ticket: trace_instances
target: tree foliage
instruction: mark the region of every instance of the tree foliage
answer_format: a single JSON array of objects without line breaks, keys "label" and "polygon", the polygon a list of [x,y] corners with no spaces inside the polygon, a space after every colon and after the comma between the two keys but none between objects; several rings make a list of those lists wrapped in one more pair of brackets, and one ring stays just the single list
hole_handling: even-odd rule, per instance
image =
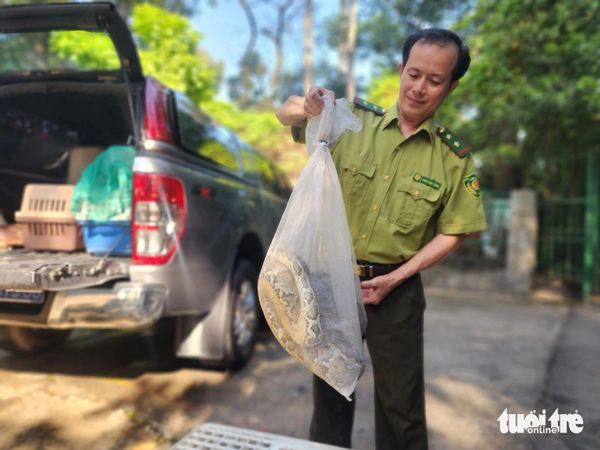
[{"label": "tree foliage", "polygon": [[[238,63],[238,73],[227,78],[228,96],[235,104],[244,109],[255,108],[260,109],[271,108],[275,99],[280,96],[280,83],[285,84],[289,74],[284,69],[286,57],[285,46],[285,37],[294,26],[303,6],[297,0],[237,0],[246,20],[248,28],[248,36],[243,53]],[[272,58],[269,57],[264,45],[265,40],[269,42],[273,48]]]},{"label": "tree foliage", "polygon": [[[476,5],[456,24],[446,24],[465,37],[471,48],[472,64],[470,70],[436,116],[437,120],[448,126],[473,144],[482,163],[482,174],[485,185],[506,189],[517,186],[530,186],[549,193],[561,186],[563,192],[582,192],[581,171],[585,162],[585,153],[600,142],[600,60],[597,55],[600,44],[600,9],[597,2],[586,0],[478,0]],[[398,83],[397,73],[387,71],[372,81],[367,95],[371,101],[387,106],[397,97]],[[395,35],[419,22],[418,17],[408,18]],[[377,27],[384,31],[387,18]],[[425,14],[422,18],[429,17],[432,21],[437,16]],[[370,23],[377,23],[377,17],[373,17]],[[384,55],[388,52],[381,46]]]},{"label": "tree foliage", "polygon": [[597,54],[600,44],[600,13],[597,3],[586,0],[503,0],[499,1],[479,0],[474,12],[461,26],[473,34],[471,41],[474,60],[472,67],[461,90],[463,105],[475,111],[475,117],[464,124],[470,138],[481,149],[489,172],[497,172],[496,164],[510,162],[513,172],[510,182],[514,185],[531,186],[551,188],[550,184],[564,179],[566,183],[572,183],[563,163],[569,158],[573,160],[600,142],[600,61]]},{"label": "tree foliage", "polygon": [[[131,29],[136,42],[144,73],[156,77],[169,86],[184,93],[197,103],[213,98],[217,85],[220,68],[198,47],[202,35],[193,30],[188,19],[178,14],[168,12],[156,6],[148,4],[138,4],[134,6],[131,21]],[[118,67],[118,62],[112,43],[100,34],[81,32],[59,32],[53,34],[50,40],[50,50],[61,57],[67,59],[74,65],[85,68]]]},{"label": "tree foliage", "polygon": [[409,34],[421,28],[436,26],[448,26],[467,11],[472,3],[472,0],[431,0],[425,1],[403,0],[372,0],[366,2],[365,13],[362,18],[358,44],[363,55],[375,56],[375,60],[385,70],[392,70],[397,63],[401,62],[401,45]]},{"label": "tree foliage", "polygon": [[169,86],[184,93],[197,103],[210,99],[214,96],[218,78],[219,68],[211,60],[208,55],[200,50],[198,45],[202,36],[193,29],[188,19],[177,14],[171,13],[166,13],[160,8],[146,4],[139,4],[134,7],[132,21],[132,29],[137,38],[137,43],[144,70],[156,77]]},{"label": "tree foliage", "polygon": [[203,104],[202,109],[212,117],[225,126],[235,131],[248,143],[276,161],[293,181],[297,178],[307,159],[306,153],[302,145],[292,143],[289,130],[281,125],[275,116],[272,110],[263,110],[241,109],[231,103],[219,101],[211,101]]},{"label": "tree foliage", "polygon": [[370,101],[386,108],[392,105],[398,98],[400,76],[398,72],[387,71],[380,76],[372,80],[372,82],[367,92],[367,97]]},{"label": "tree foliage", "polygon": [[67,32],[54,32],[49,36],[48,49],[53,55],[57,56],[62,60],[68,61],[71,66],[88,69],[118,69],[120,66],[119,58],[109,37],[105,34],[82,31],[71,31]]}]

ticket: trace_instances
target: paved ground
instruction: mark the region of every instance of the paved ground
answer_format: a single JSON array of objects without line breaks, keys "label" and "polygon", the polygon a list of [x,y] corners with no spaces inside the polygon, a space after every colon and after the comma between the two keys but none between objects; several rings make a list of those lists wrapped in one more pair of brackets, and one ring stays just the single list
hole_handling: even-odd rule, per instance
[{"label": "paved ground", "polygon": [[[295,363],[266,333],[259,341],[256,356],[248,367],[237,373],[217,372],[190,367],[166,367],[149,352],[144,339],[134,335],[81,333],[74,336],[64,348],[40,357],[11,357],[0,353],[0,449],[161,449],[167,449],[191,429],[209,421],[306,439],[311,406],[310,375]],[[600,449],[600,304],[578,306],[563,302],[545,303],[515,297],[509,294],[475,289],[447,289],[432,285],[427,288],[428,301],[425,324],[425,357],[427,414],[431,448],[435,450],[465,449]],[[500,433],[497,419],[506,407],[509,412],[528,414],[531,410],[581,414],[584,422],[583,432],[540,436]],[[354,449],[373,450],[372,372],[369,368],[360,380],[357,392],[358,404],[354,436]]]},{"label": "paved ground", "polygon": [[[478,294],[469,298],[450,298],[447,293],[432,291],[430,305],[426,318],[426,378],[428,417],[432,448],[439,449],[600,449],[600,404],[600,346],[600,305],[582,307],[541,304]],[[506,407],[508,412],[526,414],[534,410],[538,412],[546,409],[548,418],[557,407],[560,413],[573,413],[577,410],[584,418],[584,431],[580,434],[564,434],[556,435],[500,434],[497,419]]]}]

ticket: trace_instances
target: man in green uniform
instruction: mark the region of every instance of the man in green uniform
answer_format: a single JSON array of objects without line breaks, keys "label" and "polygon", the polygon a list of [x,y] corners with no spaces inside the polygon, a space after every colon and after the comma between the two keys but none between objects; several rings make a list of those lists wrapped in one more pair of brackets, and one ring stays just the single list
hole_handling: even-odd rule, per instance
[{"label": "man in green uniform", "polygon": [[[448,130],[434,123],[433,114],[456,86],[470,64],[469,50],[457,35],[447,30],[426,29],[409,36],[403,47],[403,64],[399,64],[400,86],[397,104],[387,110],[359,99],[354,100],[352,110],[364,122],[361,132],[344,134],[332,151],[341,184],[361,280],[362,293],[368,319],[366,341],[372,359],[375,384],[375,402],[376,446],[377,450],[427,449],[424,396],[423,353],[423,317],[425,301],[419,272],[442,260],[458,247],[465,235],[485,229],[486,224],[473,162],[467,146]],[[314,409],[310,432],[312,440],[350,448],[354,406],[316,376],[314,382]],[[276,112],[282,124],[291,126],[295,141],[302,141],[306,119],[317,116],[323,108],[323,96],[334,97],[334,93],[321,87],[312,87],[306,97],[290,96]]]}]

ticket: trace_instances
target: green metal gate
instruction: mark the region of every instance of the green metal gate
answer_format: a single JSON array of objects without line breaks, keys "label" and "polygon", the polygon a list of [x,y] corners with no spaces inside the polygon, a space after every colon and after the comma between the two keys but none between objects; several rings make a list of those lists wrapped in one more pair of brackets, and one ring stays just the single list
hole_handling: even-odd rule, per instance
[{"label": "green metal gate", "polygon": [[581,286],[583,301],[588,302],[593,292],[600,291],[599,254],[600,218],[600,184],[598,180],[600,176],[600,151],[596,149],[580,157],[572,157],[565,161],[564,172],[579,174],[579,178],[566,176],[562,186],[558,185],[555,192],[540,200],[539,217],[538,262],[538,271],[576,283]]}]

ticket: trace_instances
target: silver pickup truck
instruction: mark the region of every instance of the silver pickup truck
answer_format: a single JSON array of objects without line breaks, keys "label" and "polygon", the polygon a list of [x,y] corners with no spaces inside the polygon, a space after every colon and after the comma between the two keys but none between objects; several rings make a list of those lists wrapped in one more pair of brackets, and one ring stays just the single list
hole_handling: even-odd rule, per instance
[{"label": "silver pickup truck", "polygon": [[[173,352],[179,357],[200,359],[222,367],[240,368],[251,356],[260,317],[256,291],[256,277],[291,190],[277,166],[198,110],[188,99],[143,74],[136,47],[126,24],[110,2],[10,6],[0,8],[0,121],[0,211],[5,224],[13,224],[27,184],[75,184],[83,170],[103,149],[115,144],[134,146],[131,228],[131,255],[91,254],[81,251],[44,251],[10,247],[0,251],[0,349],[32,353],[62,342],[74,328],[148,328],[165,321],[175,324]],[[72,62],[46,50],[54,32],[83,31],[109,36],[118,55],[116,67],[80,70]]]}]

